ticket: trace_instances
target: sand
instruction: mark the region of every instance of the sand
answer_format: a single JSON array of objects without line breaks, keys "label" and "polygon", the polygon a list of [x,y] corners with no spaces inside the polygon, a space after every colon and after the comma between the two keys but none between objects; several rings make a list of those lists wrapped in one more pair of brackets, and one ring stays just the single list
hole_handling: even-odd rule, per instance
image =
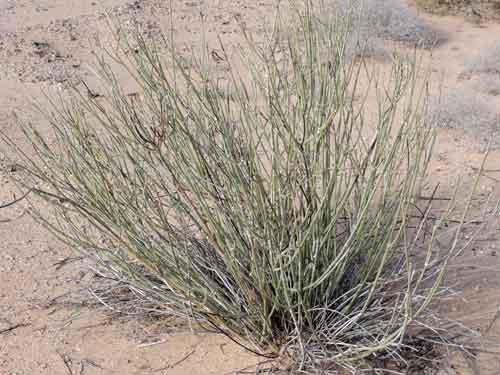
[{"label": "sand", "polygon": [[[141,374],[229,374],[261,361],[221,335],[195,333],[185,328],[141,321],[137,319],[112,319],[103,311],[83,306],[60,303],[66,295],[87,285],[93,275],[86,262],[65,245],[55,239],[25,212],[27,202],[0,211],[0,375]],[[147,38],[156,38],[172,17],[178,40],[182,40],[187,52],[196,44],[201,29],[200,12],[204,13],[207,36],[216,50],[217,35],[221,35],[226,45],[235,45],[242,40],[235,18],[242,20],[249,30],[258,34],[262,32],[261,22],[272,15],[272,1],[239,0],[173,1],[173,14],[169,13],[169,1],[155,0],[130,1],[120,0],[0,0],[0,127],[29,152],[29,147],[16,126],[14,111],[43,130],[48,124],[33,112],[31,100],[35,99],[44,104],[43,95],[65,94],[65,86],[85,80],[91,89],[99,91],[98,81],[92,75],[93,54],[100,45],[113,46],[113,35],[106,23],[108,13],[113,21],[119,19],[123,27],[133,29],[138,22]],[[492,320],[499,309],[500,253],[497,223],[493,221],[487,231],[467,249],[452,270],[449,283],[464,293],[446,309],[451,316],[461,319],[475,329],[488,330],[490,335],[500,337],[500,323]],[[500,39],[500,23],[466,23],[463,17],[425,16],[447,39],[432,52],[434,91],[459,88],[474,80],[474,75],[462,75],[466,60]],[[470,186],[483,156],[473,135],[451,130],[440,130],[430,171],[432,183],[441,181],[443,197],[451,193],[456,176],[463,176],[462,186]],[[488,177],[481,178],[478,195],[498,190],[500,151],[492,151],[487,162]],[[0,153],[0,204],[22,194],[7,178],[16,169],[4,162],[5,154]],[[474,366],[488,374],[500,374],[500,357],[480,353]],[[469,374],[473,370],[462,360],[450,355],[447,368],[448,374]],[[500,114],[500,96],[482,95],[493,112]],[[132,82],[123,81],[131,93],[135,90]]]}]

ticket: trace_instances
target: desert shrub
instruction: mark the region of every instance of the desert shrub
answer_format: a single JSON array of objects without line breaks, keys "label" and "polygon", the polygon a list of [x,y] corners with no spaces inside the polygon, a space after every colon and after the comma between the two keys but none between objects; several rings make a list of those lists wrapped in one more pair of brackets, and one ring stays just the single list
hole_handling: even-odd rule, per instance
[{"label": "desert shrub", "polygon": [[481,73],[496,74],[500,74],[500,43],[497,43],[481,52],[479,55],[466,61],[465,72],[463,73]]},{"label": "desert shrub", "polygon": [[[162,49],[138,38],[136,53],[116,53],[113,58],[130,72],[142,89],[141,101],[125,94],[105,59],[100,60],[100,73],[107,91],[102,99],[75,90],[73,96],[47,110],[55,140],[39,133],[34,126],[22,126],[34,147],[36,158],[26,155],[4,136],[4,140],[17,151],[19,170],[29,177],[19,181],[53,206],[55,218],[33,207],[34,215],[63,240],[96,260],[105,270],[126,281],[154,310],[193,319],[229,336],[264,356],[278,358],[293,369],[334,372],[338,364],[353,370],[377,358],[399,361],[428,338],[433,342],[443,341],[453,329],[440,330],[429,307],[434,298],[442,293],[441,283],[456,242],[448,248],[436,248],[433,240],[441,220],[426,222],[431,207],[418,211],[420,219],[414,220],[417,193],[432,151],[433,135],[424,118],[425,91],[419,89],[415,60],[395,59],[389,79],[380,80],[368,70],[363,59],[346,59],[349,19],[335,16],[327,23],[317,21],[307,3],[304,11],[294,13],[296,29],[288,34],[275,32],[276,41],[261,49],[251,42],[241,56],[245,68],[228,68],[233,95],[222,95],[220,84],[211,77],[211,64],[204,58],[181,59],[170,41]],[[365,97],[375,93],[372,117]]]},{"label": "desert shrub", "polygon": [[500,6],[500,2],[497,0],[416,0],[416,5],[420,8],[433,13],[444,14],[463,14],[467,16],[472,16],[477,20],[485,20],[498,19]]},{"label": "desert shrub", "polygon": [[484,149],[491,141],[491,147],[498,147],[500,144],[499,132],[500,128],[500,120],[497,114],[491,111],[487,104],[483,101],[479,95],[469,88],[463,87],[451,90],[443,95],[432,99],[429,108],[429,120],[433,126],[460,130],[475,140],[479,141],[479,145]]},{"label": "desert shrub", "polygon": [[408,5],[401,1],[395,0],[334,0],[331,4],[333,8],[338,8],[345,13],[354,12],[352,18],[352,26],[353,32],[350,37],[357,36],[356,41],[360,41],[368,45],[366,48],[369,54],[382,55],[383,46],[381,40],[387,40],[401,42],[417,47],[428,48],[432,47],[439,42],[441,38],[436,31],[411,9]]},{"label": "desert shrub", "polygon": [[440,11],[449,10],[452,8],[458,8],[469,5],[471,4],[471,0],[417,0],[416,3],[418,6],[423,8],[429,11],[435,11],[433,12]]}]

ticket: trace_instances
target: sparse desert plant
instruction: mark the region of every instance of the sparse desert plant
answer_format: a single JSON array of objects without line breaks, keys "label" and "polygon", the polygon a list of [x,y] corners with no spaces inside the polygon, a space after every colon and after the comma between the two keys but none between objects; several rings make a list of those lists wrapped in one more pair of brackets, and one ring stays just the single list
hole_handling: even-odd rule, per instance
[{"label": "sparse desert plant", "polygon": [[354,10],[352,26],[353,32],[351,37],[358,35],[357,41],[368,43],[366,48],[369,54],[382,55],[383,47],[381,40],[387,40],[401,42],[414,46],[424,48],[431,48],[443,39],[438,33],[413,10],[406,3],[396,0],[334,0],[331,5],[342,10],[345,14]]},{"label": "sparse desert plant", "polygon": [[498,115],[493,112],[477,93],[470,89],[465,87],[459,87],[431,100],[429,107],[428,118],[432,125],[436,127],[455,129],[463,131],[473,139],[479,141],[479,145],[484,149],[489,143],[493,147],[498,147],[500,144],[500,120]]},{"label": "sparse desert plant", "polygon": [[[54,132],[54,139],[39,133],[34,126],[22,126],[37,155],[33,158],[19,149],[4,134],[3,140],[17,151],[19,169],[26,178],[18,181],[54,207],[55,217],[32,208],[35,215],[63,240],[86,254],[126,282],[159,311],[193,319],[227,335],[266,357],[280,358],[294,370],[334,373],[339,365],[353,370],[377,359],[400,361],[423,342],[440,342],[455,334],[453,327],[441,330],[429,306],[444,290],[441,285],[449,261],[456,249],[457,240],[448,248],[438,248],[434,242],[441,219],[435,219],[429,228],[430,204],[414,219],[417,195],[432,151],[433,133],[424,118],[425,92],[417,83],[418,69],[414,60],[395,59],[389,80],[379,81],[362,59],[346,59],[349,19],[334,16],[329,23],[318,22],[309,3],[296,15],[296,29],[289,34],[276,32],[274,42],[261,49],[251,42],[242,55],[246,69],[229,69],[234,95],[223,96],[205,58],[181,61],[173,43],[167,41],[167,58],[162,58],[164,50],[139,38],[136,53],[117,53],[112,57],[130,72],[142,89],[140,101],[125,94],[106,60],[100,60],[100,72],[108,91],[98,99],[76,90],[71,99],[56,103],[47,113]],[[365,97],[377,93],[372,117]]]},{"label": "sparse desert plant", "polygon": [[444,11],[470,4],[470,0],[416,0],[416,4],[421,8],[431,12],[439,13]]},{"label": "sparse desert plant", "polygon": [[482,51],[479,55],[472,58],[467,61],[464,73],[469,74],[473,73],[500,74],[500,43],[496,43],[496,44]]},{"label": "sparse desert plant", "polygon": [[477,21],[491,19],[498,19],[498,9],[500,9],[500,2],[497,0],[416,0],[415,2],[418,7],[432,13],[445,14],[445,13],[460,14],[464,14],[467,16],[471,16]]}]

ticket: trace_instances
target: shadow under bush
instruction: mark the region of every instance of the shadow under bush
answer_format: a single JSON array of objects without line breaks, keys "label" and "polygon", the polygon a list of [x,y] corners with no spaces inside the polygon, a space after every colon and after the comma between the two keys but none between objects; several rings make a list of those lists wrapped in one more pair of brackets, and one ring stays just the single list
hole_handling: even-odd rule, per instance
[{"label": "shadow under bush", "polygon": [[[417,193],[432,151],[433,133],[424,120],[425,91],[417,84],[418,69],[414,60],[394,60],[389,80],[381,81],[368,70],[363,58],[353,61],[345,56],[350,19],[334,16],[329,23],[318,23],[309,4],[295,14],[297,27],[291,34],[275,33],[273,43],[262,49],[251,42],[242,53],[243,70],[230,67],[228,78],[234,89],[230,98],[221,94],[220,84],[213,80],[207,58],[180,59],[172,43],[167,43],[167,57],[160,57],[160,49],[138,38],[137,53],[118,53],[112,57],[127,69],[143,90],[139,101],[125,94],[104,58],[99,70],[109,92],[101,99],[74,92],[72,98],[56,104],[47,111],[57,141],[50,143],[32,125],[23,128],[38,155],[34,159],[17,150],[30,180],[19,181],[53,205],[56,218],[34,209],[37,217],[45,222],[60,238],[99,262],[106,269],[131,285],[155,310],[196,320],[222,332],[264,356],[281,359],[291,369],[333,371],[340,365],[352,370],[381,358],[400,361],[423,339],[444,343],[453,331],[449,326],[441,329],[429,306],[434,297],[440,297],[447,263],[454,253],[456,241],[448,248],[439,248],[433,243],[441,221],[430,227],[426,219],[431,206],[422,209],[419,220],[414,220]],[[281,24],[279,16],[275,25],[278,31]],[[373,104],[367,99],[376,94]]]}]

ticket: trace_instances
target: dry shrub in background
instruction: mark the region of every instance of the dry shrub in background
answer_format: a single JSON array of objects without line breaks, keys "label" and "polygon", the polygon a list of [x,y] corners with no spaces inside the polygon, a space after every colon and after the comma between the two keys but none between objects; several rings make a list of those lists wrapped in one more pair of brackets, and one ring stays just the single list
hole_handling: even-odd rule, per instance
[{"label": "dry shrub in background", "polygon": [[334,0],[328,2],[329,6],[346,15],[350,13],[351,21],[350,45],[348,52],[353,55],[362,54],[366,57],[373,57],[384,58],[387,54],[383,45],[383,41],[401,42],[413,47],[426,48],[431,48],[443,40],[443,36],[440,35],[412,9],[406,3],[396,0]]},{"label": "dry shrub in background", "polygon": [[417,6],[429,12],[443,14],[461,14],[470,17],[469,19],[474,21],[489,20],[494,19],[498,20],[500,16],[500,0],[416,0]]},{"label": "dry shrub in background", "polygon": [[435,11],[440,11],[449,10],[453,8],[458,8],[470,5],[473,0],[416,0],[417,5],[427,10],[437,12]]},{"label": "dry shrub in background", "polygon": [[[449,247],[438,246],[435,240],[448,212],[430,222],[431,203],[417,211],[416,195],[425,175],[433,144],[433,132],[425,121],[425,92],[417,82],[418,67],[414,59],[394,59],[389,79],[382,81],[367,69],[364,59],[350,59],[346,50],[353,19],[337,12],[319,23],[308,1],[296,12],[293,32],[280,34],[281,18],[277,17],[274,39],[264,49],[251,42],[241,52],[244,69],[229,69],[228,79],[234,89],[232,96],[222,95],[218,81],[213,78],[206,56],[193,56],[189,64],[179,58],[173,43],[166,42],[167,53],[139,38],[137,53],[117,53],[112,56],[142,88],[142,100],[130,100],[104,58],[100,62],[100,74],[107,93],[99,99],[75,90],[71,97],[46,110],[56,141],[37,131],[36,124],[22,126],[33,146],[36,158],[24,153],[4,135],[5,142],[17,152],[19,167],[29,178],[17,181],[51,204],[53,212],[40,212],[33,206],[34,215],[64,241],[95,260],[106,271],[128,285],[147,309],[191,319],[225,334],[261,355],[281,360],[281,367],[306,372],[336,373],[339,366],[353,371],[389,363],[409,370],[415,358],[429,364],[427,350],[456,336],[459,326],[437,318],[430,304],[446,294],[442,282],[449,262],[457,252],[461,224],[454,230]],[[403,27],[405,16],[398,23],[380,24],[380,37],[397,26],[396,38],[410,38]],[[377,104],[371,110],[363,98],[375,91]],[[370,110],[375,111],[374,121],[366,121]]]},{"label": "dry shrub in background", "polygon": [[500,95],[500,43],[496,43],[496,44],[482,51],[476,56],[467,60],[465,63],[465,68],[461,75],[463,78],[467,78],[469,81],[467,85],[479,93],[492,96],[496,96]]},{"label": "dry shrub in background", "polygon": [[498,115],[493,112],[477,93],[466,87],[459,87],[431,100],[429,107],[428,117],[433,126],[437,127],[455,129],[462,131],[471,138],[479,143],[480,147],[484,150],[491,143],[491,147],[495,148],[500,145],[500,119]]},{"label": "dry shrub in background", "polygon": [[500,75],[500,43],[498,43],[481,52],[480,54],[466,61],[466,64],[464,74],[475,74],[480,73],[489,74]]}]

